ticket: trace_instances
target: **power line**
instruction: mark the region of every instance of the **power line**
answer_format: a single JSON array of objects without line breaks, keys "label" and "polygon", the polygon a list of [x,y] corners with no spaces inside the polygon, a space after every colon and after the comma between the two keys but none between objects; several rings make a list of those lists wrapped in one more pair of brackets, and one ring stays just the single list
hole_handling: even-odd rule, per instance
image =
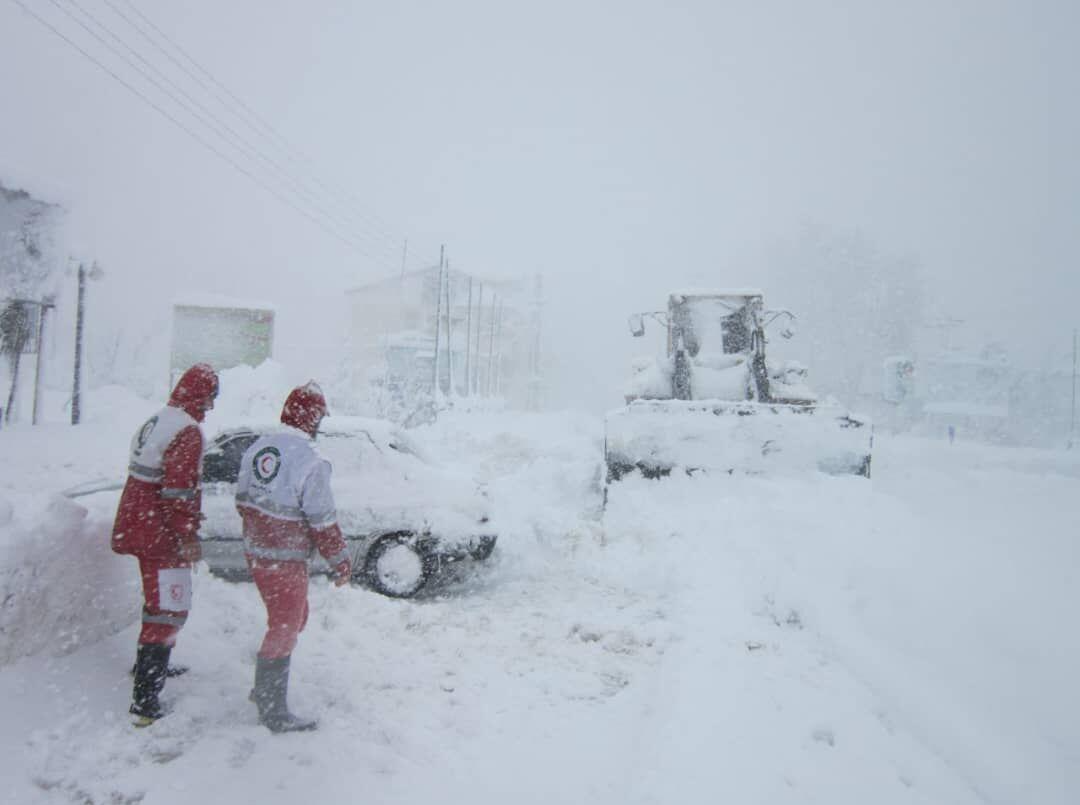
[{"label": "power line", "polygon": [[366,256],[371,256],[366,250],[332,228],[324,221],[294,203],[206,140],[146,95],[84,49],[49,22],[26,6],[21,0],[11,0],[26,13],[139,98],[205,148],[275,197],[354,250]]},{"label": "power line", "polygon": [[168,77],[156,66],[147,61],[144,57],[74,0],[70,0],[71,5],[155,72],[170,86],[188,100],[190,104],[180,98],[153,76],[149,74],[90,28],[56,0],[49,0],[52,4],[179,106],[216,134],[220,138],[249,158],[253,157],[268,165],[279,174],[276,179],[282,181],[300,196],[304,202],[328,219],[344,227],[354,238],[372,240],[371,236],[353,231],[350,223],[337,217],[331,210],[326,209],[307,187],[290,174],[278,163],[261,153],[257,148],[228,125],[220,121],[214,114]]},{"label": "power line", "polygon": [[[259,176],[254,170],[239,163],[176,116],[101,61],[47,20],[33,11],[21,0],[12,0],[25,12],[205,148],[279,200],[355,251],[374,260],[376,264],[395,265],[395,272],[408,268],[424,270],[433,262],[421,256],[427,249],[410,249],[403,260],[400,251],[400,243],[384,231],[359,233],[369,242],[366,246],[358,241],[356,232],[340,231],[331,216],[316,203],[307,202],[323,215],[316,215],[280,192],[275,186]],[[159,67],[148,60],[92,14],[72,0],[72,4],[83,14],[199,108],[215,122],[229,131],[259,157],[274,164],[288,182],[297,185],[311,197],[312,192],[282,166],[262,154],[258,148],[240,135],[165,75]],[[249,153],[157,81],[54,0],[49,0],[61,11],[172,101],[232,147],[251,157]],[[196,62],[178,45],[173,42],[128,0],[124,0],[140,17],[251,115],[258,118],[255,112]],[[103,0],[145,38],[180,68],[180,63],[110,2]],[[293,147],[267,123],[259,118],[263,126],[304,159],[310,162],[299,150]],[[205,89],[207,85],[187,70],[183,72]],[[286,151],[284,156],[295,165],[297,160]],[[255,131],[250,122],[237,115],[239,120]],[[380,249],[374,241],[381,236],[384,242]],[[231,112],[236,113],[216,95],[217,100]],[[315,176],[315,183],[325,187]]]},{"label": "power line", "polygon": [[[219,81],[183,48],[175,42],[158,26],[151,20],[130,0],[125,0],[126,3],[144,23],[157,33],[160,38],[167,42],[193,66],[222,91],[268,133],[277,137],[287,145],[286,141],[278,135],[274,129],[237,96]],[[110,0],[104,0],[110,7],[133,26],[137,28],[136,24],[116,8]],[[181,66],[165,49],[157,47],[190,75],[195,78],[193,74]],[[150,39],[145,33],[143,35]]]},{"label": "power line", "polygon": [[[266,140],[280,149],[289,161],[295,164],[304,163],[308,166],[312,166],[312,160],[280,134],[276,129],[220,81],[142,12],[131,0],[123,0],[126,4],[143,22],[176,51],[189,63],[234,102],[234,107],[223,101],[220,94],[213,93],[221,105],[234,113],[237,106],[251,118],[244,122]],[[348,190],[336,185],[325,183],[316,175],[312,180],[324,190],[335,195],[338,200],[350,205],[356,215],[369,224],[384,231],[383,236],[392,243],[396,250],[400,245],[403,239],[385,233],[385,223],[359,206],[357,197]],[[112,0],[103,0],[108,6],[165,56],[205,89],[212,92],[207,84],[158,43],[136,22],[118,8]]]}]

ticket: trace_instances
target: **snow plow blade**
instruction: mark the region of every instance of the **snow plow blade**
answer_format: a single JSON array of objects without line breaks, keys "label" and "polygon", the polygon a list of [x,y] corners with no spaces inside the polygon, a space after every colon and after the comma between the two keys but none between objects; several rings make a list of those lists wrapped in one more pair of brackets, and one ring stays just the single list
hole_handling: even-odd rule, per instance
[{"label": "snow plow blade", "polygon": [[691,401],[671,400],[639,400],[608,414],[605,421],[605,454],[608,484],[636,470],[647,478],[661,478],[679,470],[687,473],[773,475],[807,474],[817,472],[870,476],[872,438],[870,425],[837,407],[712,400]]}]

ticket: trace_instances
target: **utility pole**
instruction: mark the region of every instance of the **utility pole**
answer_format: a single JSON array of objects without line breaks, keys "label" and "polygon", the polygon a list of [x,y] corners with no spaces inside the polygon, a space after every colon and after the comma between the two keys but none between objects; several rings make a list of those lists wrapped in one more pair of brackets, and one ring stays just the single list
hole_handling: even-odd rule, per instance
[{"label": "utility pole", "polygon": [[472,392],[471,387],[471,375],[470,371],[471,363],[471,337],[472,317],[471,313],[472,307],[472,293],[473,279],[470,274],[468,282],[467,311],[466,320],[465,349],[465,397],[471,396]]},{"label": "utility pole", "polygon": [[448,392],[452,397],[455,393],[455,382],[453,352],[452,329],[451,321],[452,317],[451,274],[449,260],[446,260],[446,326],[447,348],[448,382]]},{"label": "utility pole", "polygon": [[540,409],[541,395],[540,384],[541,364],[540,355],[543,294],[542,287],[542,274],[536,274],[534,282],[532,312],[533,346],[532,350],[529,383],[529,405],[532,410]]},{"label": "utility pole", "polygon": [[32,412],[32,425],[39,425],[40,411],[40,389],[41,385],[44,326],[46,312],[55,306],[48,297],[38,303],[37,350],[35,371],[33,405]]},{"label": "utility pole", "polygon": [[1078,351],[1078,331],[1074,327],[1073,338],[1072,386],[1071,412],[1070,417],[1070,435],[1067,444],[1067,448],[1071,449],[1076,446],[1076,413],[1077,391]]},{"label": "utility pole", "polygon": [[480,396],[481,391],[480,382],[480,350],[483,304],[483,283],[480,281],[478,292],[477,315],[475,346],[475,357],[473,371],[473,392],[476,396]]},{"label": "utility pole", "polygon": [[502,334],[503,315],[505,305],[504,301],[500,300],[497,318],[497,326],[496,339],[498,346],[495,363],[494,386],[494,390],[495,396],[500,396],[502,389],[502,345],[503,347]]},{"label": "utility pole", "polygon": [[487,396],[493,396],[495,392],[494,383],[493,367],[496,320],[496,310],[497,294],[493,294],[491,310],[488,364],[486,383],[486,388]]},{"label": "utility pole", "polygon": [[441,322],[442,287],[445,245],[441,245],[438,278],[438,285],[436,293],[435,338],[435,347],[433,365],[433,383],[432,390],[433,398],[438,396],[440,390],[439,363]]},{"label": "utility pole", "polygon": [[81,370],[83,347],[83,339],[85,304],[85,290],[87,274],[84,263],[80,262],[77,273],[78,284],[76,318],[74,368],[72,393],[71,424],[76,425],[80,423],[81,409]]}]

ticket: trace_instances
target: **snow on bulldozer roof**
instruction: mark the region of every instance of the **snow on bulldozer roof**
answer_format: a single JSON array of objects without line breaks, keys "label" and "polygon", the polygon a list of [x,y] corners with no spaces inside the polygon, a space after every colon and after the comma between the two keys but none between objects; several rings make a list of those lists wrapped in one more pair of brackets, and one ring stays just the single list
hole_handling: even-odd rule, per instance
[{"label": "snow on bulldozer roof", "polygon": [[765,296],[760,289],[749,288],[723,289],[698,289],[684,289],[671,292],[668,296],[675,297],[740,297],[742,298],[756,296],[761,297]]}]

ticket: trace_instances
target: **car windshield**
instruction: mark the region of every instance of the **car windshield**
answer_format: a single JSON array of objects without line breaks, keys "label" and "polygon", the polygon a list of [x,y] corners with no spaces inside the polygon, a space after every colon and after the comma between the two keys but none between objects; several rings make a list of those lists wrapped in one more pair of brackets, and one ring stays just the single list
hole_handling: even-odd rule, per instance
[{"label": "car windshield", "polygon": [[260,437],[255,431],[244,430],[224,433],[216,437],[204,454],[202,478],[204,483],[236,483],[239,473],[240,461],[245,451]]},{"label": "car windshield", "polygon": [[[373,462],[395,464],[394,455],[407,456],[426,463],[426,458],[413,440],[397,430],[372,427],[321,431],[317,442],[317,450],[331,462],[338,473],[354,472]],[[241,459],[248,448],[262,435],[263,431],[245,428],[224,432],[214,438],[204,454],[202,479],[204,483],[237,483]]]}]

